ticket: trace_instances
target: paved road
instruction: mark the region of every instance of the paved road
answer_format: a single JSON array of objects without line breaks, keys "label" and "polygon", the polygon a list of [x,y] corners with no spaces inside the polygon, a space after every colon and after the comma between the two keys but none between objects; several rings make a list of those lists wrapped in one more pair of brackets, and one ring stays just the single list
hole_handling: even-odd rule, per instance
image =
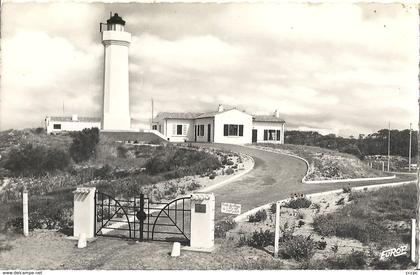
[{"label": "paved road", "polygon": [[[213,147],[226,149],[235,152],[248,154],[254,158],[255,162],[254,169],[244,176],[233,182],[223,186],[213,191],[216,197],[216,220],[220,219],[226,215],[220,213],[220,206],[221,202],[238,203],[242,205],[242,213],[256,207],[278,200],[287,198],[294,193],[299,193],[308,194],[337,189],[348,186],[348,183],[312,184],[304,184],[300,181],[306,173],[306,164],[302,161],[295,158],[283,155],[240,146],[224,144],[200,144],[195,145],[206,147]],[[397,179],[385,181],[359,182],[350,183],[350,186],[357,186],[400,181],[415,179],[415,177],[408,175],[400,175]]]}]

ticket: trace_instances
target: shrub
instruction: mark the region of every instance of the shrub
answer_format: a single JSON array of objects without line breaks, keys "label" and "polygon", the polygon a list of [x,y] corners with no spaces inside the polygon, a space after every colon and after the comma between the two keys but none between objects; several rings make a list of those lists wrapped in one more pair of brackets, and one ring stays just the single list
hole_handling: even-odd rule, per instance
[{"label": "shrub", "polygon": [[214,234],[216,238],[225,238],[226,236],[226,232],[236,227],[236,223],[232,218],[228,218],[230,219],[223,220],[216,223],[215,228]]},{"label": "shrub", "polygon": [[351,187],[349,186],[345,187],[343,187],[343,193],[351,193]]},{"label": "shrub", "polygon": [[261,210],[257,211],[254,215],[251,215],[248,217],[248,221],[251,222],[256,222],[265,221],[267,217],[267,214],[265,210]]},{"label": "shrub", "polygon": [[270,206],[270,210],[272,214],[275,214],[276,212],[276,203],[272,203]]},{"label": "shrub", "polygon": [[275,233],[268,230],[262,231],[262,229],[259,230],[261,231],[254,231],[250,238],[246,239],[246,244],[249,246],[259,248],[263,248],[269,245],[274,245],[274,241]]},{"label": "shrub", "polygon": [[293,198],[286,202],[285,207],[292,208],[292,209],[309,208],[312,203],[310,200],[305,197],[300,197],[296,198]]},{"label": "shrub", "polygon": [[201,185],[195,181],[194,180],[186,187],[188,191],[192,191],[197,189],[201,187]]},{"label": "shrub", "polygon": [[[52,199],[39,199],[33,200],[30,206],[28,215],[29,229],[56,229],[61,230],[70,228],[73,224],[72,215],[72,201],[68,200],[63,197],[58,196]],[[23,221],[22,217],[16,217],[11,219],[6,222],[6,228],[17,232],[21,232],[23,225]]]},{"label": "shrub", "polygon": [[69,156],[66,152],[56,148],[48,148],[44,146],[33,146],[32,144],[28,144],[20,149],[12,149],[7,156],[5,161],[4,168],[11,171],[14,175],[21,176],[39,176],[55,170],[62,170],[68,166],[70,161]]},{"label": "shrub", "polygon": [[297,235],[285,241],[281,244],[282,246],[282,250],[281,252],[284,258],[292,258],[298,261],[310,259],[313,255],[315,246],[313,240],[309,237],[311,236],[305,237],[301,235]]},{"label": "shrub", "polygon": [[344,198],[340,198],[336,203],[336,205],[344,205]]},{"label": "shrub", "polygon": [[210,174],[209,179],[211,179],[211,180],[216,178],[216,172],[215,174],[214,172]]},{"label": "shrub", "polygon": [[39,127],[35,129],[35,133],[38,134],[44,133],[45,131],[45,129],[41,127]]},{"label": "shrub", "polygon": [[232,160],[228,160],[226,163],[226,165],[230,166],[235,164],[234,163]]},{"label": "shrub", "polygon": [[234,173],[234,170],[231,168],[229,168],[225,170],[225,174],[228,175],[230,175]]},{"label": "shrub", "polygon": [[357,252],[353,252],[350,254],[341,256],[334,258],[330,258],[326,260],[328,268],[335,269],[362,269],[365,267],[366,263],[366,258],[367,258],[364,252],[360,251],[355,251]]},{"label": "shrub", "polygon": [[303,226],[305,223],[303,220],[299,220],[298,225],[299,228]]},{"label": "shrub", "polygon": [[102,168],[96,169],[94,171],[94,178],[105,179],[111,178],[112,168],[107,164],[101,167]]},{"label": "shrub", "polygon": [[316,244],[315,245],[316,249],[321,250],[325,250],[325,249],[327,245],[326,241],[318,241],[314,243]]},{"label": "shrub", "polygon": [[117,156],[120,158],[126,158],[127,156],[128,148],[124,146],[121,145],[117,147]]},{"label": "shrub", "polygon": [[99,128],[86,128],[81,131],[75,132],[72,133],[73,141],[70,147],[69,151],[72,158],[75,162],[80,162],[88,160],[96,154],[96,146],[99,141]]}]

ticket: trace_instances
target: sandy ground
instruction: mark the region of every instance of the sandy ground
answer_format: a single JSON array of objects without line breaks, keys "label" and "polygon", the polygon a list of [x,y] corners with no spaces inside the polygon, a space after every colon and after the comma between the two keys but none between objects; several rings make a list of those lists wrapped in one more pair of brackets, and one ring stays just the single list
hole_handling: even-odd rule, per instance
[{"label": "sandy ground", "polygon": [[66,239],[64,235],[51,231],[36,231],[31,233],[29,237],[17,236],[7,236],[7,241],[5,241],[6,236],[2,236],[4,242],[11,246],[10,250],[0,251],[0,269],[75,269],[141,269],[201,269],[206,270],[225,269],[254,269],[261,265],[266,266],[273,265],[286,269],[294,267],[281,260],[274,260],[271,255],[261,250],[245,247],[235,247],[221,239],[216,239],[216,249],[212,254],[186,251],[182,251],[180,257],[176,258],[170,257],[172,243],[154,242],[141,243],[126,240],[100,237],[96,241],[89,243],[87,248],[78,249],[75,241]]}]

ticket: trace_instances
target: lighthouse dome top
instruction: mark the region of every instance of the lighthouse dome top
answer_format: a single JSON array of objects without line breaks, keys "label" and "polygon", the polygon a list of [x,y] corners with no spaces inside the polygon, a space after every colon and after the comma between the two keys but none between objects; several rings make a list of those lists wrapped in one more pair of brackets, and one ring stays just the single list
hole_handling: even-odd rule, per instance
[{"label": "lighthouse dome top", "polygon": [[119,13],[114,13],[114,15],[110,17],[111,18],[107,20],[107,24],[116,24],[125,25],[126,22],[117,14]]}]

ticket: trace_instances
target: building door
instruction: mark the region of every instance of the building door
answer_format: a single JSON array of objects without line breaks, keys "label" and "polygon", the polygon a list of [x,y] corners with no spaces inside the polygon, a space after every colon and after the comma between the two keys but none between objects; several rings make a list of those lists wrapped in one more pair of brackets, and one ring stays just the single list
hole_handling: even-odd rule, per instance
[{"label": "building door", "polygon": [[256,143],[257,141],[257,129],[252,129],[252,143]]},{"label": "building door", "polygon": [[208,132],[207,130],[208,136],[207,141],[210,142],[211,142],[211,124],[208,124]]}]

